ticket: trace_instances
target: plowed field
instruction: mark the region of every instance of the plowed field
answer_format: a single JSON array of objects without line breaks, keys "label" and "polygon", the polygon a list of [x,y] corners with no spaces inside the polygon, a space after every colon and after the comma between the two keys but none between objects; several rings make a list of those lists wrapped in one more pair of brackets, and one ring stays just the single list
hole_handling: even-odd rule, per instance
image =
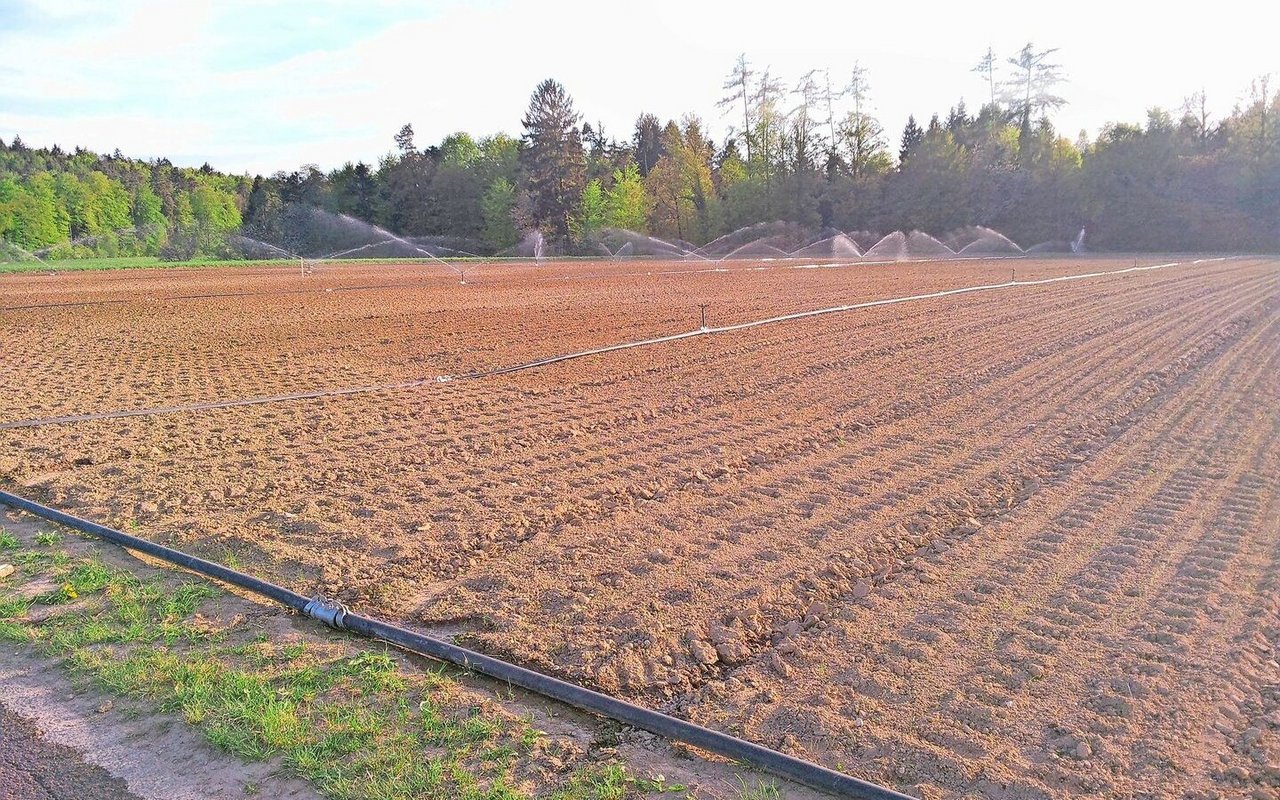
[{"label": "plowed field", "polygon": [[868,778],[935,797],[1278,796],[1280,768],[1280,261],[1256,258],[1209,261],[1172,257],[1141,262],[1166,268],[923,299],[639,347],[471,381],[466,374],[552,355],[696,329],[702,302],[714,326],[850,303],[980,285],[1127,269],[1134,259],[977,261],[797,268],[782,262],[480,265],[459,277],[431,266],[328,266],[309,278],[280,269],[0,277],[0,423],[364,387],[354,394],[0,429],[0,484],[66,509],[468,642],[473,646]]}]

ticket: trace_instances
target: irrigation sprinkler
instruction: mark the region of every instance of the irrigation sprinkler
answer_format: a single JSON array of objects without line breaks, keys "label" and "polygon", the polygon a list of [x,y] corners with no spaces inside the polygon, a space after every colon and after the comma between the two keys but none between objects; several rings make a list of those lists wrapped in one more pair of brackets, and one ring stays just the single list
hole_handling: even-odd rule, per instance
[{"label": "irrigation sprinkler", "polygon": [[708,328],[706,312],[710,304],[697,304],[700,311],[700,330],[706,331]]}]

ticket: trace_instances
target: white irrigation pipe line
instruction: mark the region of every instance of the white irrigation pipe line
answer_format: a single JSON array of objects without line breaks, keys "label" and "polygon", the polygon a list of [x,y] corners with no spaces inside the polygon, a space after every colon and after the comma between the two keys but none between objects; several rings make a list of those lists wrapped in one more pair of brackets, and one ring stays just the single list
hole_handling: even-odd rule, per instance
[{"label": "white irrigation pipe line", "polygon": [[95,421],[227,408],[295,400],[317,399],[383,391],[391,391],[420,387],[428,384],[471,380],[528,370],[566,361],[623,350],[668,343],[701,336],[733,332],[777,323],[857,310],[979,292],[1031,287],[1055,283],[1163,269],[1172,267],[1224,261],[1235,257],[1220,257],[1186,262],[1175,262],[1053,277],[973,286],[837,306],[776,316],[729,325],[710,327],[557,355],[509,366],[480,371],[394,383],[182,405],[22,420],[0,423],[0,430],[89,421]]},{"label": "white irrigation pipe line", "polygon": [[[623,343],[550,357],[531,362],[475,373],[453,376],[442,376],[436,380],[445,381],[483,377],[514,372],[587,356],[676,341],[693,337],[738,331],[775,323],[875,307],[932,299],[961,294],[1031,286],[1159,269],[1183,265],[1188,262],[1171,262],[1164,264],[1132,267],[1118,270],[1076,274],[1049,278],[988,284],[837,306],[771,317],[723,326],[705,327],[681,333]],[[1227,260],[1222,258],[1196,260],[1189,263],[1196,264]]]}]

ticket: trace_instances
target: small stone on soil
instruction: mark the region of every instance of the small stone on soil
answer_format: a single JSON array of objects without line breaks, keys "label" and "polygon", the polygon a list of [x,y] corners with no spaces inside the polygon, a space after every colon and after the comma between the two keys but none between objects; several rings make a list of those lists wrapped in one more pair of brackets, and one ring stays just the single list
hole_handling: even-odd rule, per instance
[{"label": "small stone on soil", "polygon": [[695,661],[701,664],[709,665],[715,663],[719,657],[716,648],[705,642],[701,641],[695,641],[691,646],[691,652]]},{"label": "small stone on soil", "polygon": [[774,670],[780,675],[785,678],[790,677],[792,671],[790,666],[786,664],[779,654],[777,652],[770,654],[770,663]]}]

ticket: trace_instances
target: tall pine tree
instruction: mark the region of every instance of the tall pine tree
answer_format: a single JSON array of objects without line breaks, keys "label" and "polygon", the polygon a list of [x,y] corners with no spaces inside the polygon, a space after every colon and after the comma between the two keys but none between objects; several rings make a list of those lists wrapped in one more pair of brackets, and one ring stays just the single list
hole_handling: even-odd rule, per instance
[{"label": "tall pine tree", "polygon": [[572,101],[562,85],[551,78],[539,83],[532,96],[528,109],[522,121],[525,129],[524,139],[526,146],[524,153],[533,222],[561,247],[568,245],[577,204],[585,186],[586,162],[578,126],[579,116],[574,110]]},{"label": "tall pine tree", "polygon": [[914,115],[910,115],[902,135],[901,146],[899,160],[900,165],[905,163],[909,157],[917,148],[924,138],[924,132],[914,119]]}]

